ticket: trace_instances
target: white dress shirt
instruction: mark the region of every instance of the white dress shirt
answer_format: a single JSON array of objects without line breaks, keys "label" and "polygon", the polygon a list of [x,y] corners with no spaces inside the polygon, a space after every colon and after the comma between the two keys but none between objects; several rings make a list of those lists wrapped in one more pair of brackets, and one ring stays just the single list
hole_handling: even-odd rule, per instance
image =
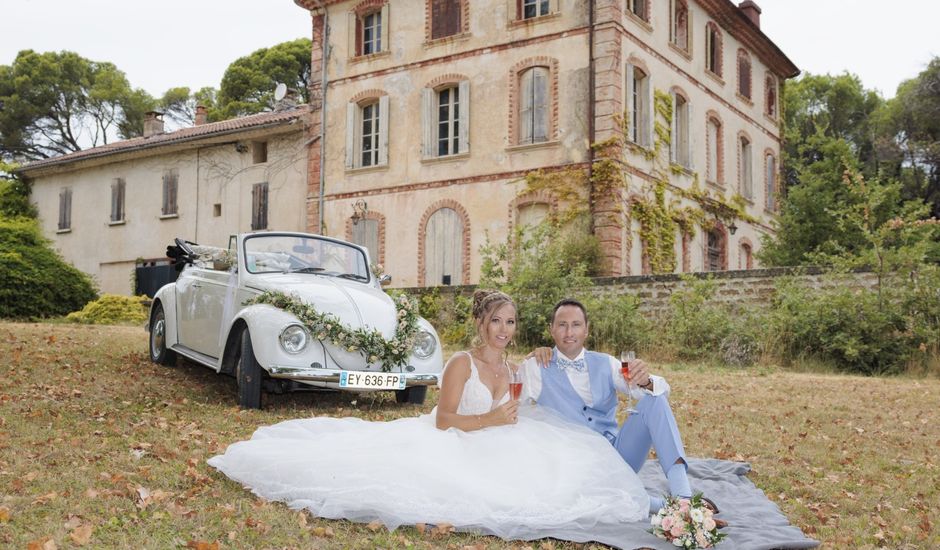
[{"label": "white dress shirt", "polygon": [[[621,367],[621,362],[608,354],[614,386],[619,393],[627,394],[629,392],[634,399],[639,400],[644,395],[668,395],[670,388],[664,378],[652,374],[648,377],[653,381],[653,390],[646,390],[635,386],[630,390],[620,371]],[[535,358],[529,358],[523,362],[522,367],[523,384],[521,400],[530,399],[536,403],[542,390],[541,371],[542,367],[537,363]],[[571,385],[587,406],[593,406],[593,399],[590,389],[590,379],[588,369],[580,371],[571,368],[565,370]],[[585,351],[583,348],[576,357],[569,359],[576,360],[584,358]],[[563,357],[568,357],[556,349],[554,351]]]}]

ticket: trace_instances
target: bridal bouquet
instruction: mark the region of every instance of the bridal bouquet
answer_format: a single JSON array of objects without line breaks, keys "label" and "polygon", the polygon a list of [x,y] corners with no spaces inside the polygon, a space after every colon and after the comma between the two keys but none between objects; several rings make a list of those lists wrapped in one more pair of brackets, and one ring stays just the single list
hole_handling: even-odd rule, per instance
[{"label": "bridal bouquet", "polygon": [[701,493],[697,493],[690,499],[682,499],[675,497],[667,497],[664,507],[651,517],[651,533],[672,543],[674,546],[688,550],[699,548],[710,548],[722,540],[726,535],[718,532],[718,528],[712,512],[705,504]]}]

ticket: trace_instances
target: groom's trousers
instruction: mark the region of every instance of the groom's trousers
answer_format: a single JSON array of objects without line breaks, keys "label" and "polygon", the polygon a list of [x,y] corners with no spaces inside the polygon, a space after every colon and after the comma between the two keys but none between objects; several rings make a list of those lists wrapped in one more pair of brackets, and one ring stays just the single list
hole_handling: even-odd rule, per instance
[{"label": "groom's trousers", "polygon": [[631,414],[621,427],[614,444],[615,448],[634,471],[639,472],[649,453],[650,447],[654,448],[662,469],[666,472],[680,459],[686,464],[684,448],[676,421],[667,398],[663,395],[645,395],[636,404],[636,412]]}]

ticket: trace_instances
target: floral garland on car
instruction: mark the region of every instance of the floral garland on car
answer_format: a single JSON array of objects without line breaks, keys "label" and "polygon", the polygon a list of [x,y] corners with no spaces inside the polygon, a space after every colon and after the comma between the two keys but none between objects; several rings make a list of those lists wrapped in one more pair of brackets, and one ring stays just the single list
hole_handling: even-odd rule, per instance
[{"label": "floral garland on car", "polygon": [[651,517],[651,533],[670,542],[675,546],[687,550],[702,548],[711,548],[723,539],[727,535],[718,532],[719,524],[700,493],[696,493],[691,499],[681,498],[671,496],[667,497],[664,507]]},{"label": "floral garland on car", "polygon": [[342,324],[335,315],[318,311],[312,304],[305,303],[295,296],[278,291],[267,291],[246,301],[244,305],[265,304],[273,306],[295,315],[314,338],[328,342],[349,352],[359,352],[371,363],[382,361],[385,372],[405,364],[410,356],[418,330],[418,304],[416,300],[403,293],[392,296],[397,312],[396,337],[387,341],[378,330],[364,328],[352,329]]}]

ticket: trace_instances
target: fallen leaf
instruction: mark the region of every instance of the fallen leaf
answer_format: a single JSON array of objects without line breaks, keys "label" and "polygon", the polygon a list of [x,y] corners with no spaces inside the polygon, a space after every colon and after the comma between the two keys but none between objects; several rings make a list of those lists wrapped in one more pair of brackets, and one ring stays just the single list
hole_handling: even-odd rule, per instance
[{"label": "fallen leaf", "polygon": [[419,533],[420,534],[424,535],[427,529],[427,528],[426,524],[422,523],[418,523],[414,526]]},{"label": "fallen leaf", "polygon": [[48,536],[29,542],[27,545],[27,550],[57,550],[57,547],[52,537]]},{"label": "fallen leaf", "polygon": [[76,528],[70,533],[70,537],[75,544],[82,546],[89,543],[93,532],[93,526],[89,524],[85,524]]},{"label": "fallen leaf", "polygon": [[376,520],[374,520],[367,525],[367,528],[374,532],[381,528],[383,525],[380,521]]},{"label": "fallen leaf", "polygon": [[35,499],[31,504],[44,504],[56,498],[58,493],[52,492],[40,496]]},{"label": "fallen leaf", "polygon": [[67,521],[65,522],[64,527],[69,530],[71,530],[82,525],[82,521],[80,517],[74,515],[70,515]]},{"label": "fallen leaf", "polygon": [[218,542],[211,542],[211,543],[203,541],[188,541],[186,544],[187,548],[191,548],[195,550],[219,550],[220,547]]},{"label": "fallen leaf", "polygon": [[0,523],[6,523],[11,519],[11,513],[8,507],[0,506]]}]

